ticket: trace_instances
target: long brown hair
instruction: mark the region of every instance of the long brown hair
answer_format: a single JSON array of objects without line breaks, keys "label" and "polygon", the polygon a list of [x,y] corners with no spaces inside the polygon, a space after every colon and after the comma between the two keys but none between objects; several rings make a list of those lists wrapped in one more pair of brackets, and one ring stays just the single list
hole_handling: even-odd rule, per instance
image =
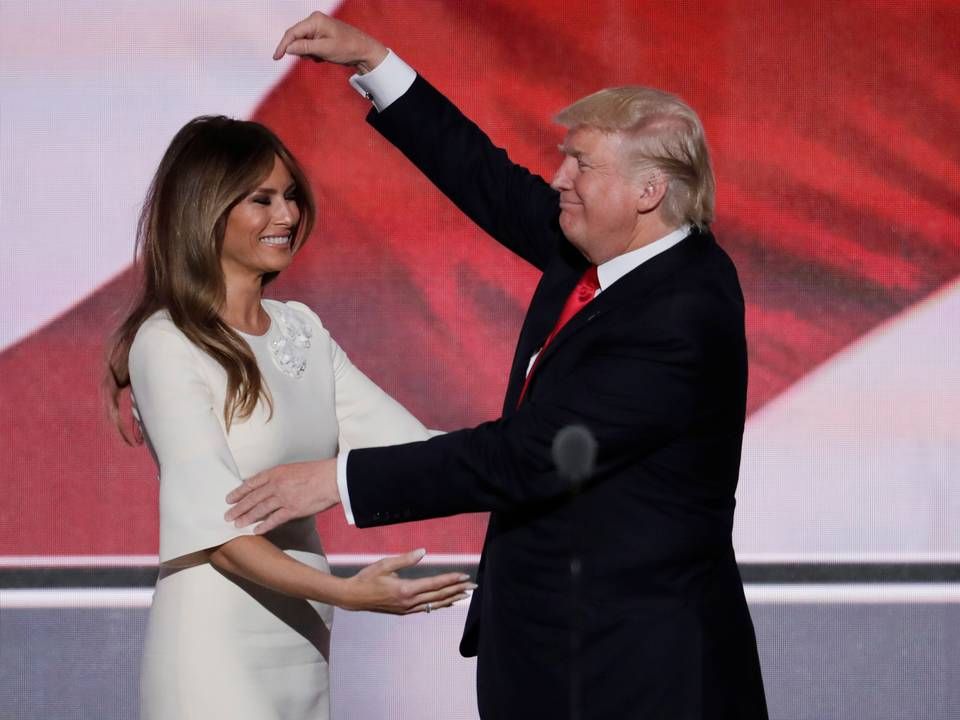
[{"label": "long brown hair", "polygon": [[[164,155],[149,188],[137,225],[136,268],[141,278],[134,303],[108,344],[106,383],[109,415],[129,444],[143,442],[136,428],[131,436],[120,412],[120,401],[130,382],[128,361],[131,345],[141,324],[156,311],[166,309],[172,321],[188,339],[222,366],[227,376],[226,400],[223,411],[228,430],[234,418],[249,417],[261,396],[272,409],[270,397],[251,350],[243,338],[218,317],[225,298],[225,282],[219,261],[229,212],[270,173],[278,156],[295,180],[294,196],[301,214],[291,242],[294,251],[300,248],[310,234],[315,218],[315,206],[304,171],[278,137],[262,124],[219,116],[202,116],[188,122],[174,137]],[[263,276],[264,285],[276,278],[276,272]]]}]

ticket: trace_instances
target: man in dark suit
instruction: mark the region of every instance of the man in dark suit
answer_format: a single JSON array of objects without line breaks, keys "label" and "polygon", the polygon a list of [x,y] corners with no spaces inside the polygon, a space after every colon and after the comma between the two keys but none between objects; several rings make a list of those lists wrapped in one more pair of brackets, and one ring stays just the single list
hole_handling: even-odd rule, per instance
[{"label": "man in dark suit", "polygon": [[[713,214],[713,178],[700,120],[680,99],[646,87],[613,88],[585,98],[560,113],[557,120],[568,128],[559,169],[551,184],[516,165],[446,99],[380,43],[349,26],[316,12],[287,32],[277,50],[359,67],[351,82],[377,106],[367,119],[485,231],[543,272],[521,330],[501,419],[418,443],[349,451],[336,460],[283,466],[254,477],[228,498],[238,502],[230,516],[242,524],[264,519],[257,532],[342,502],[349,519],[363,527],[480,511],[492,512],[460,652],[478,656],[478,703],[482,718],[766,718],[766,708],[754,633],[730,540],[744,420],[747,373],[743,299],[734,266],[707,229]],[[575,487],[551,460],[551,445],[561,429],[574,424],[586,426],[597,443],[596,466],[582,486]],[[425,594],[411,600],[411,611],[444,605],[450,598]]]}]

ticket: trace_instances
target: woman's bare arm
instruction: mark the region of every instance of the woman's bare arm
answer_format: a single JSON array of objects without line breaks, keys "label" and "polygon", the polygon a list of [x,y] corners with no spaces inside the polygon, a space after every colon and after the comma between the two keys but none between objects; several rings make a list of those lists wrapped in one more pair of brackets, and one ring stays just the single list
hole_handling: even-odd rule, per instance
[{"label": "woman's bare arm", "polygon": [[448,573],[425,578],[403,579],[398,577],[395,571],[416,565],[425,553],[421,550],[383,559],[364,568],[351,578],[340,578],[307,565],[286,554],[263,536],[239,536],[209,552],[209,560],[216,567],[273,590],[295,597],[314,600],[350,610],[363,610],[394,614],[407,614],[424,610],[445,607],[462,598],[475,587],[466,574]]}]

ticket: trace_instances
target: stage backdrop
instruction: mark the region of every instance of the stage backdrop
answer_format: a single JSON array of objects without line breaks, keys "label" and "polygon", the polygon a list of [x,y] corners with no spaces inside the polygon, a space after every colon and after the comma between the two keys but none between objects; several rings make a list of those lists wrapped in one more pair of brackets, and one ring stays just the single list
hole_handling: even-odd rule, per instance
[{"label": "stage backdrop", "polygon": [[[749,410],[735,530],[737,553],[748,566],[787,569],[780,579],[811,579],[811,569],[859,564],[848,579],[955,579],[960,552],[960,269],[960,7],[948,0],[897,2],[833,0],[637,2],[606,0],[273,1],[72,3],[0,0],[0,538],[0,607],[31,604],[1,591],[44,576],[63,587],[73,576],[16,575],[22,568],[151,564],[157,550],[157,475],[145,449],[126,448],[106,420],[99,391],[105,338],[130,300],[134,223],[151,175],[175,130],[196,114],[221,113],[257,119],[275,130],[306,166],[320,207],[317,230],[268,295],[310,304],[356,364],[433,428],[453,429],[496,418],[523,313],[537,274],[474,227],[363,122],[370,105],[352,90],[343,68],[288,59],[275,64],[269,57],[284,28],[320,6],[378,36],[472,116],[516,161],[550,178],[560,160],[555,111],[603,86],[640,82],[680,94],[702,115],[718,180],[716,237],[736,262],[745,293],[750,361]],[[318,519],[326,549],[341,564],[421,546],[452,563],[469,564],[480,550],[485,516],[465,516],[377,530],[352,530],[337,509]],[[898,678],[935,677],[937,691],[917,690],[917,697],[955,697],[958,649],[954,608],[930,623],[937,658],[915,671],[900,655],[890,666]],[[786,708],[799,691],[784,680],[793,639],[778,634],[781,616],[756,614],[769,690]],[[6,609],[1,687],[22,688],[12,628],[15,617]],[[798,711],[781,717],[848,717],[835,708],[867,698],[840,690],[830,712]],[[830,698],[827,679],[791,677],[809,698]],[[808,617],[810,661],[833,633]],[[876,698],[899,697],[923,717],[938,717],[899,690]],[[787,585],[751,598],[795,598]],[[957,602],[954,594],[925,594],[927,603]],[[862,651],[871,666],[890,653]]]},{"label": "stage backdrop", "polygon": [[[345,2],[336,13],[379,36],[453,99],[521,163],[550,178],[559,160],[554,111],[601,86],[641,82],[680,94],[701,113],[712,149],[719,186],[715,234],[737,263],[746,296],[750,359],[749,418],[737,521],[738,550],[746,557],[957,558],[960,534],[952,520],[960,510],[960,394],[956,361],[960,260],[960,98],[955,3],[757,2],[625,3],[512,0],[499,2]],[[164,146],[181,123],[202,111],[251,116],[276,130],[305,164],[318,197],[320,221],[309,243],[268,294],[309,303],[358,365],[432,427],[452,429],[497,417],[517,331],[537,274],[477,230],[362,121],[369,105],[348,86],[344,69],[308,62],[272,63],[268,54],[283,28],[312,7],[303,3],[173,4],[161,12],[141,3],[51,4],[4,1],[0,186],[2,197],[0,453],[0,555],[152,555],[157,548],[156,474],[145,451],[125,448],[104,418],[98,390],[105,335],[130,297],[130,265],[136,209]],[[353,531],[335,511],[319,520],[329,553],[363,553],[426,546],[434,553],[477,553],[485,518],[465,517],[381,530]],[[40,43],[18,23],[52,33]]]}]

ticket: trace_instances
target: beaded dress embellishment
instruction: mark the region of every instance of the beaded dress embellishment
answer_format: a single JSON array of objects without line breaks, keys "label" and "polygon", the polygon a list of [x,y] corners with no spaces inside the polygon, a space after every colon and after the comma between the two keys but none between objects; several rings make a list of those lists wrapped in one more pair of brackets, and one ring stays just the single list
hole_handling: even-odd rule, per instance
[{"label": "beaded dress embellishment", "polygon": [[269,342],[270,351],[276,365],[280,371],[292,378],[301,378],[306,368],[306,351],[311,345],[312,329],[306,321],[298,314],[284,306],[278,309],[277,318],[280,334]]}]

